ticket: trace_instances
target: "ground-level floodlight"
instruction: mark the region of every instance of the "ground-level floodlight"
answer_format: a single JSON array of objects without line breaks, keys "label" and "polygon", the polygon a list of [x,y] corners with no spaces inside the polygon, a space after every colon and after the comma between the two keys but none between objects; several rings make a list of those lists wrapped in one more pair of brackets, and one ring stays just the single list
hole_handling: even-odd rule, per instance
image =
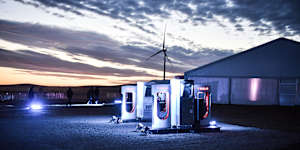
[{"label": "ground-level floodlight", "polygon": [[30,108],[34,110],[38,110],[42,109],[42,106],[39,104],[32,104],[31,103]]},{"label": "ground-level floodlight", "polygon": [[209,122],[210,126],[216,126],[217,125],[216,121],[211,121]]}]

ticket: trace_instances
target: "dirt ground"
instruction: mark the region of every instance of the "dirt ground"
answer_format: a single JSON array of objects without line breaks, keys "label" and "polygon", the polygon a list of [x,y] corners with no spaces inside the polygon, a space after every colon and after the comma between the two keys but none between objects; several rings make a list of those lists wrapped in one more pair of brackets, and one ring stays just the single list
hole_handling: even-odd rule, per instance
[{"label": "dirt ground", "polygon": [[[78,149],[82,150],[91,149],[170,149],[186,149],[190,150],[197,149],[226,149],[230,150],[235,149],[272,149],[276,150],[287,149],[298,149],[300,146],[300,135],[298,130],[285,130],[286,124],[279,119],[272,120],[274,112],[268,112],[266,108],[254,107],[234,106],[214,105],[213,118],[218,121],[221,128],[221,132],[213,133],[183,133],[177,134],[149,135],[145,136],[142,134],[135,132],[136,123],[113,124],[108,122],[112,115],[116,114],[112,107],[76,107],[70,108],[58,107],[48,108],[38,111],[33,111],[17,108],[0,108],[0,150],[17,150],[24,149],[28,150],[39,149],[47,150],[58,149]],[[280,114],[291,113],[281,110]],[[254,116],[260,114],[257,118]],[[270,121],[272,123],[264,123]]]},{"label": "dirt ground", "polygon": [[239,125],[246,126],[255,127],[263,129],[271,129],[284,131],[295,132],[300,132],[300,106],[294,107],[296,106],[285,106],[287,107],[281,106],[259,106],[227,105],[213,105],[213,112],[212,114],[215,119],[222,122]]}]

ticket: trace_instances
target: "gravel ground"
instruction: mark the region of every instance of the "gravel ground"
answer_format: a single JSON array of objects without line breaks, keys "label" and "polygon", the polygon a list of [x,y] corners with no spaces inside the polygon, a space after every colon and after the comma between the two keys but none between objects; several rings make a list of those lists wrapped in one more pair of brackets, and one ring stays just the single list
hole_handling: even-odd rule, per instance
[{"label": "gravel ground", "polygon": [[72,150],[77,149],[160,149],[186,149],[190,150],[195,149],[226,149],[230,150],[235,149],[243,149],[247,150],[258,149],[296,149],[300,147],[300,135],[296,132],[289,132],[240,126],[222,123],[218,123],[222,127],[221,132],[213,133],[183,133],[177,134],[149,135],[145,136],[142,134],[135,132],[136,123],[130,123],[116,124],[108,123],[114,113],[111,107],[99,107],[95,108],[49,108],[39,111],[34,111],[18,109],[0,109],[0,150],[19,150],[23,149],[30,150],[37,150],[41,149],[46,150],[51,149],[68,149]]}]

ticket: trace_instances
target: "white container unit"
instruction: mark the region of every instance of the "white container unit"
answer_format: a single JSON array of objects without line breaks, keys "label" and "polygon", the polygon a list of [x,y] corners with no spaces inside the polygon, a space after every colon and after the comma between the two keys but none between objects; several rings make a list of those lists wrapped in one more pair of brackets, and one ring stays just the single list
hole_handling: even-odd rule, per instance
[{"label": "white container unit", "polygon": [[137,82],[137,119],[144,120],[151,120],[152,118],[152,100],[153,98],[151,92],[151,85],[150,85],[146,82]]},{"label": "white container unit", "polygon": [[172,79],[169,81],[158,81],[152,84],[152,94],[154,98],[152,108],[152,130],[168,128],[175,128],[179,127],[183,125],[193,125],[193,83],[182,79]]},{"label": "white container unit", "polygon": [[152,110],[152,130],[165,128],[169,128],[171,125],[171,119],[170,114],[171,116],[170,110],[171,112],[170,105],[170,100],[171,102],[170,95],[170,84],[168,83],[162,84],[164,83],[159,83],[151,85],[152,94],[154,99],[153,101]]},{"label": "white container unit", "polygon": [[121,87],[122,98],[121,115],[121,119],[124,121],[135,120],[136,118],[136,112],[137,112],[136,108],[137,100],[137,86],[135,85],[125,85]]},{"label": "white container unit", "polygon": [[179,127],[187,125],[192,125],[193,123],[193,99],[194,101],[193,92],[193,81],[189,81],[181,79],[172,79],[170,80],[171,98],[171,127]]},{"label": "white container unit", "polygon": [[171,125],[172,127],[176,126],[180,126],[180,98],[182,94],[183,89],[183,86],[181,86],[182,82],[182,80],[176,79],[172,79],[171,81],[170,79],[170,84],[171,102]]}]

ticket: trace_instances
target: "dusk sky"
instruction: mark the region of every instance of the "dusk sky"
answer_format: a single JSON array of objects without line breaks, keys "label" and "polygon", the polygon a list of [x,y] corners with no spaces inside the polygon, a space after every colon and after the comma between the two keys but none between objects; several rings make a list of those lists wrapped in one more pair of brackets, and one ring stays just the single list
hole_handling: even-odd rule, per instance
[{"label": "dusk sky", "polygon": [[300,42],[300,1],[293,0],[173,0],[0,0],[0,85],[26,83],[56,86],[101,85],[115,85],[131,83],[138,81],[147,81],[155,79],[162,79],[163,71],[163,53],[146,60],[150,56],[162,49],[163,33],[166,25],[166,43],[168,56],[172,63],[167,63],[167,77],[172,78],[177,75],[182,75],[186,71],[259,45],[278,38],[283,37]]}]

